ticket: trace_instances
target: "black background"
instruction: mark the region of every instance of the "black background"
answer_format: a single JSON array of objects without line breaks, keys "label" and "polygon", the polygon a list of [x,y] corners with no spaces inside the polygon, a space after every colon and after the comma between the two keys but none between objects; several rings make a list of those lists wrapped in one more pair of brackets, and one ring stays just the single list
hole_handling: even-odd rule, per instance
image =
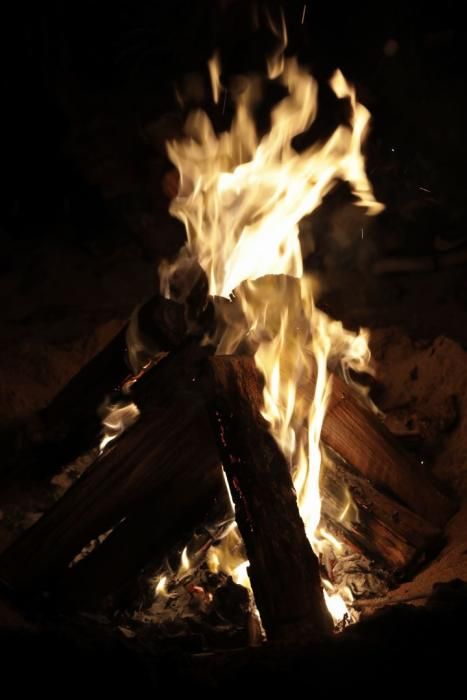
[{"label": "black background", "polygon": [[[173,82],[186,72],[201,69],[215,46],[221,46],[226,67],[232,71],[258,68],[272,39],[266,27],[253,29],[251,15],[252,2],[159,2],[154,1],[72,2],[18,3],[3,6],[0,27],[0,78],[1,92],[0,147],[3,182],[0,192],[0,225],[6,237],[35,237],[57,224],[70,197],[79,200],[76,217],[86,218],[86,208],[99,208],[100,194],[83,181],[69,148],[70,122],[79,118],[84,96],[118,92],[121,106],[139,114],[143,122],[173,106]],[[451,217],[463,221],[466,152],[464,130],[466,107],[464,62],[465,38],[462,2],[425,3],[396,1],[379,3],[309,2],[302,25],[303,2],[283,2],[290,38],[289,52],[296,53],[322,81],[338,65],[357,86],[360,98],[374,114],[372,175],[378,192],[386,200],[398,202],[401,174],[430,190]],[[263,3],[276,18],[280,3]],[[388,55],[388,41],[397,42],[395,55]],[[392,177],[385,174],[392,164],[397,169]],[[422,197],[415,187],[408,197]]]}]

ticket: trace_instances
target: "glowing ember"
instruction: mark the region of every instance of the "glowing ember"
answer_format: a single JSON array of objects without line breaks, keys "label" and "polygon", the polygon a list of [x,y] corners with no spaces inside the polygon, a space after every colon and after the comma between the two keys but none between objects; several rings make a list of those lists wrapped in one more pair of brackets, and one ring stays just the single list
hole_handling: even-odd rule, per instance
[{"label": "glowing ember", "polygon": [[[272,109],[270,131],[259,138],[251,112],[260,96],[256,79],[245,80],[242,91],[236,95],[236,112],[230,130],[217,135],[207,115],[200,110],[189,115],[185,127],[186,138],[168,144],[168,154],[180,173],[180,188],[170,212],[185,224],[189,241],[177,264],[161,268],[162,289],[167,291],[170,274],[189,257],[196,258],[208,276],[210,294],[230,298],[233,292],[246,320],[257,366],[265,376],[264,415],[274,436],[290,463],[300,510],[310,542],[319,556],[331,548],[337,556],[342,545],[320,526],[320,434],[330,393],[329,362],[340,363],[345,376],[347,368],[364,369],[370,361],[366,335],[350,333],[314,306],[311,279],[303,274],[303,265],[298,233],[300,220],[314,210],[338,180],[349,182],[358,201],[372,215],[382,210],[374,198],[366,173],[361,149],[370,113],[356,100],[355,91],[337,71],[329,83],[337,98],[349,100],[350,112],[348,124],[338,126],[328,139],[299,153],[292,147],[292,139],[308,129],[317,115],[317,83],[294,59],[284,59],[283,51],[269,62],[269,77],[284,85],[288,95]],[[208,562],[213,571],[222,570],[232,575],[237,582],[247,583],[247,569],[238,532],[233,528],[219,545],[209,551]],[[329,581],[324,581],[326,601],[334,620],[341,620],[347,612],[344,598],[352,599],[349,589],[335,590]],[[235,352],[239,342],[238,330],[230,323],[218,344],[218,352]],[[209,64],[215,102],[219,99],[221,70],[216,57]],[[306,400],[300,386],[314,385],[314,401]],[[283,30],[282,50],[287,41]]]}]

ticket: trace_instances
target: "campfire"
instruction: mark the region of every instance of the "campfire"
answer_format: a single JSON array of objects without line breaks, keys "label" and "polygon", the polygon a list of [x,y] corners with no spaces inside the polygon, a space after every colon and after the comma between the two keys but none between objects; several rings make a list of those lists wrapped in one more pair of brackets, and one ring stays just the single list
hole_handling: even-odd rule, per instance
[{"label": "campfire", "polygon": [[[381,212],[366,173],[362,150],[370,115],[340,71],[333,75],[328,85],[345,107],[346,119],[325,139],[300,150],[294,140],[309,129],[317,116],[318,90],[316,80],[294,59],[285,57],[286,31],[277,29],[281,48],[269,59],[267,80],[251,77],[239,80],[229,97],[236,105],[230,129],[218,134],[205,111],[191,112],[185,124],[183,138],[166,144],[178,178],[170,213],[184,223],[188,240],[175,259],[165,261],[158,270],[159,293],[136,309],[126,329],[38,416],[40,441],[30,434],[20,460],[24,470],[41,454],[52,464],[65,466],[87,451],[86,470],[61,498],[0,556],[0,579],[16,596],[46,597],[61,609],[92,611],[127,610],[127,623],[149,622],[162,626],[190,616],[202,619],[230,608],[230,623],[245,625],[243,643],[315,641],[355,621],[366,601],[407,577],[441,548],[444,526],[455,510],[455,503],[386,429],[366,387],[373,371],[366,331],[353,332],[315,306],[316,282],[304,268],[299,237],[300,222],[312,213],[340,180],[349,184],[355,201],[369,216]],[[268,82],[280,88],[282,96],[271,109],[269,129],[259,134],[253,117]],[[216,55],[209,63],[213,104],[221,111],[226,89],[221,83],[222,68]]]}]

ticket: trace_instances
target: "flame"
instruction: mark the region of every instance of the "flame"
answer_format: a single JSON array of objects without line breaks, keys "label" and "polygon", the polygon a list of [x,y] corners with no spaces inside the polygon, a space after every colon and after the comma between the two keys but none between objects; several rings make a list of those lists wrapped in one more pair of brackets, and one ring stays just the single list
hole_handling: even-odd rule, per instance
[{"label": "flame", "polygon": [[207,563],[209,568],[213,573],[217,573],[222,570],[226,574],[232,577],[233,581],[238,584],[243,586],[251,591],[251,585],[248,573],[249,562],[245,558],[242,539],[239,533],[237,526],[234,524],[218,545],[211,546],[207,554]]},{"label": "flame", "polygon": [[[308,129],[317,115],[317,83],[295,59],[284,59],[285,27],[277,31],[283,38],[279,52],[268,63],[269,78],[282,84],[288,94],[272,110],[270,131],[261,137],[257,133],[252,112],[259,95],[257,79],[245,79],[233,96],[237,105],[230,130],[217,134],[205,112],[197,111],[187,116],[184,139],[167,143],[168,155],[180,173],[180,191],[171,206],[171,213],[185,224],[188,241],[177,262],[162,272],[167,291],[167,276],[191,257],[196,258],[208,277],[210,294],[232,299],[240,307],[251,344],[256,348],[255,361],[265,378],[264,416],[269,422],[271,431],[289,461],[300,510],[310,542],[318,556],[331,547],[337,554],[342,544],[320,526],[321,505],[319,487],[321,462],[320,436],[332,385],[328,364],[340,365],[345,376],[349,368],[362,369],[368,365],[369,353],[366,333],[354,334],[316,308],[313,299],[313,280],[305,276],[298,234],[300,220],[317,208],[338,179],[349,182],[358,203],[373,215],[383,208],[376,202],[365,169],[362,147],[370,116],[365,107],[357,102],[355,91],[338,70],[329,83],[337,98],[349,100],[349,122],[337,127],[329,138],[300,152],[294,149],[292,139]],[[240,582],[248,583],[247,566],[238,532],[235,528],[208,554],[208,563],[214,572],[222,568]],[[326,601],[335,620],[341,620],[347,611],[343,596],[351,600],[350,591],[335,591],[330,581],[324,581]],[[234,352],[244,334],[230,322],[218,344],[218,352]],[[214,101],[219,99],[221,69],[216,56],[209,63]]]},{"label": "flame", "polygon": [[138,420],[140,412],[137,406],[132,402],[125,402],[127,403],[105,404],[101,410],[104,431],[99,447],[101,453],[107,445],[121,434]]},{"label": "flame", "polygon": [[[347,606],[343,596],[338,593],[328,593],[326,583],[327,583],[332,590],[332,585],[325,581],[325,587],[323,591],[326,605],[332,617],[335,622],[341,622],[349,614]],[[351,603],[352,597],[350,591],[348,591],[347,598]]]},{"label": "flame", "polygon": [[230,131],[216,134],[207,115],[201,111],[191,112],[185,125],[186,139],[168,143],[168,155],[180,172],[180,192],[171,205],[171,213],[185,223],[190,251],[208,275],[211,294],[226,297],[245,280],[254,280],[267,274],[285,274],[300,278],[304,272],[298,236],[298,222],[316,208],[338,179],[348,180],[361,204],[367,207],[370,213],[376,213],[382,209],[373,199],[360,151],[361,144],[369,119],[369,112],[356,101],[354,92],[339,72],[332,77],[331,86],[339,97],[349,97],[351,113],[348,126],[340,125],[324,144],[314,145],[300,153],[293,149],[292,139],[309,128],[317,114],[317,83],[293,58],[285,62],[279,79],[290,94],[273,109],[271,130],[259,140],[250,111],[255,101],[254,82],[248,83],[237,97],[236,114]]},{"label": "flame", "polygon": [[177,572],[177,579],[182,578],[190,569],[190,560],[188,556],[188,546],[185,546],[182,552],[179,568]]},{"label": "flame", "polygon": [[219,59],[217,54],[213,54],[215,55],[208,61],[208,68],[211,82],[213,98],[214,103],[217,104],[219,101],[220,91],[222,90],[222,86],[220,78],[220,64]]},{"label": "flame", "polygon": [[155,588],[155,595],[157,596],[168,597],[167,584],[168,580],[168,576],[166,575],[162,575],[159,580]]}]

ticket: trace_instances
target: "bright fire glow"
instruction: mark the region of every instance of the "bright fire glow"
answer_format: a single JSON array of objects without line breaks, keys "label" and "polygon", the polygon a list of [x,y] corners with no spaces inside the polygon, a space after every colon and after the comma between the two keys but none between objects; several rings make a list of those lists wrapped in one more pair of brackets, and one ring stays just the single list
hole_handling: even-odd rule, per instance
[{"label": "bright fire glow", "polygon": [[[264,414],[276,439],[290,463],[300,510],[312,548],[318,555],[331,546],[337,554],[341,543],[320,527],[320,435],[332,385],[327,363],[340,363],[344,372],[349,368],[363,369],[368,363],[369,354],[366,335],[350,333],[314,306],[311,279],[303,274],[298,223],[316,208],[339,179],[349,182],[359,204],[373,215],[383,208],[375,200],[365,170],[362,148],[370,114],[356,99],[355,91],[337,71],[329,83],[337,98],[349,100],[349,123],[338,126],[328,139],[299,153],[293,148],[292,139],[308,129],[317,115],[317,83],[294,59],[284,59],[282,53],[269,63],[269,77],[283,84],[288,95],[272,109],[270,130],[260,138],[251,113],[259,97],[256,80],[245,80],[243,91],[236,95],[236,111],[230,130],[217,135],[207,115],[201,111],[190,113],[185,126],[185,138],[168,144],[168,154],[180,173],[180,188],[170,211],[186,225],[188,246],[180,255],[180,263],[189,256],[197,259],[208,276],[210,294],[233,299],[240,306],[251,342],[257,347],[255,359],[266,380],[264,392]],[[238,533],[235,528],[207,557],[212,570],[223,569],[241,583],[247,583],[247,563],[242,556]],[[334,590],[331,582],[325,582],[326,603],[335,620],[340,620],[347,611],[343,597],[350,597],[350,592]],[[239,342],[238,328],[229,325],[217,348],[220,353],[234,352]],[[209,64],[215,102],[219,98],[221,70],[215,58]],[[167,276],[174,267],[161,269],[163,289],[167,289]]]},{"label": "bright fire glow", "polygon": [[217,573],[222,570],[226,574],[232,577],[234,582],[251,590],[251,586],[248,574],[248,561],[245,559],[243,551],[243,543],[237,527],[234,525],[218,545],[211,547],[208,552],[207,559],[207,563],[211,571]]}]

